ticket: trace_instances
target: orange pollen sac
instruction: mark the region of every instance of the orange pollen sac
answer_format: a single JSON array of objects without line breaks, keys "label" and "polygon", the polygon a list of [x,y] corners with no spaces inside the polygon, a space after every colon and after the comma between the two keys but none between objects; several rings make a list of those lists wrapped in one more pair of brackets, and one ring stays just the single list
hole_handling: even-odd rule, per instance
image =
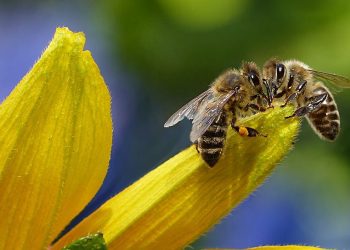
[{"label": "orange pollen sac", "polygon": [[248,128],[243,127],[239,127],[239,131],[238,131],[241,136],[248,136],[249,134],[248,130],[246,129]]}]

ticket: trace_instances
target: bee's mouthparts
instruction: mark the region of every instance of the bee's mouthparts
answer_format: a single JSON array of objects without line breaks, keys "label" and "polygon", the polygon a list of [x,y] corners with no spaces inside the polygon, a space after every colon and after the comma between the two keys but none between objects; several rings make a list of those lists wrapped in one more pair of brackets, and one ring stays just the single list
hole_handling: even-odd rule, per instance
[{"label": "bee's mouthparts", "polygon": [[273,89],[270,85],[266,79],[263,79],[263,83],[266,89],[266,91],[267,95],[264,95],[265,98],[268,103],[269,107],[272,107],[273,93]]}]

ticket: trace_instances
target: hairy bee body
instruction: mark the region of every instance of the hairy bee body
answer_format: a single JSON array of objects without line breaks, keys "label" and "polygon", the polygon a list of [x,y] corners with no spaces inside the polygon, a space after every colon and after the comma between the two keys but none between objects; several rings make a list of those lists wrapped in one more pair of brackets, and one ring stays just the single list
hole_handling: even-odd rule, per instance
[{"label": "hairy bee body", "polygon": [[226,134],[228,126],[228,122],[226,112],[222,112],[218,117],[209,127],[204,133],[204,134],[199,137],[196,143],[198,152],[200,153],[204,161],[210,166],[214,166],[217,162],[223,152],[226,138]]},{"label": "hairy bee body", "polygon": [[262,88],[259,70],[254,63],[244,63],[241,70],[232,69],[228,70],[222,74],[211,84],[210,88],[185,105],[170,117],[164,126],[169,127],[174,125],[186,117],[192,121],[192,129],[190,135],[191,141],[196,144],[196,147],[202,158],[212,168],[218,161],[223,153],[226,139],[226,132],[229,125],[243,136],[255,136],[260,135],[255,129],[237,126],[235,124],[237,118],[243,116],[265,109],[262,105],[267,104]]},{"label": "hairy bee body", "polygon": [[209,89],[198,96],[181,108],[168,119],[164,126],[169,128],[185,118],[192,120],[192,129],[190,135],[191,141],[196,144],[197,150],[205,162],[211,167],[217,163],[224,151],[227,130],[229,125],[242,136],[254,137],[262,134],[252,128],[235,125],[237,119],[263,111],[277,103],[284,102],[283,106],[292,103],[296,106],[295,112],[286,118],[305,116],[314,131],[323,139],[334,141],[338,136],[340,129],[340,121],[338,109],[333,96],[323,82],[327,81],[344,88],[350,88],[350,80],[341,76],[314,70],[302,62],[294,60],[286,61],[279,61],[275,59],[270,59],[264,64],[262,79],[255,63],[243,63],[241,70],[231,69],[222,74],[210,85]]},{"label": "hairy bee body", "polygon": [[326,100],[321,104],[319,108],[313,111],[306,115],[307,120],[315,132],[317,134],[323,139],[334,141],[337,137],[340,131],[340,118],[338,109],[333,97],[330,91],[321,83],[317,82],[312,90],[312,94],[315,96],[320,95],[324,93],[327,94]]},{"label": "hairy bee body", "polygon": [[305,64],[299,61],[293,60],[281,62],[275,59],[270,59],[265,65],[263,71],[263,76],[270,90],[269,96],[271,96],[270,103],[272,99],[281,99],[285,101],[285,105],[291,102],[296,104],[296,112],[287,118],[298,116],[300,117],[305,116],[308,122],[318,136],[322,139],[333,141],[336,139],[340,131],[340,118],[337,106],[333,96],[323,82],[328,81],[336,85],[343,87],[350,87],[350,80],[344,77],[328,73],[313,70]]}]

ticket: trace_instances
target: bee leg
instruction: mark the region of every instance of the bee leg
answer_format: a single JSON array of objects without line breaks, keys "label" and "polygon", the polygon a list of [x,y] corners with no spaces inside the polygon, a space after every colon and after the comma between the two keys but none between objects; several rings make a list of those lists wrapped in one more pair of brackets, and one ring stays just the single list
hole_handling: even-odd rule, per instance
[{"label": "bee leg", "polygon": [[250,100],[252,101],[256,99],[258,96],[257,94],[255,95],[250,96]]},{"label": "bee leg", "polygon": [[[257,100],[257,105],[254,106],[257,106],[258,110],[258,111],[263,112],[264,112],[268,109],[267,108],[271,108],[274,107],[268,103],[268,99],[268,97],[266,96],[261,97],[259,96]],[[264,103],[264,101],[267,102],[268,105],[270,105],[266,108],[265,107],[264,107],[266,103]]]},{"label": "bee leg", "polygon": [[267,109],[263,107],[255,104],[251,104],[252,106],[251,107],[254,111],[265,112],[266,110]]},{"label": "bee leg", "polygon": [[308,81],[304,80],[300,82],[296,88],[297,93],[299,94],[303,92],[304,91],[307,84],[307,82]]},{"label": "bee leg", "polygon": [[[267,109],[261,106],[258,106],[260,112],[265,112],[266,110]],[[273,107],[268,107],[270,108],[274,107],[272,106]]]},{"label": "bee leg", "polygon": [[256,104],[250,103],[251,104],[247,104],[243,109],[243,111],[249,111],[247,110],[252,109],[254,111],[258,111],[263,112],[267,110],[265,108],[260,106]]},{"label": "bee leg", "polygon": [[287,97],[284,104],[282,105],[281,106],[281,107],[285,107],[288,103],[296,99],[299,95],[300,94],[304,91],[307,83],[308,82],[304,80],[302,81],[298,84],[298,85],[295,90],[297,91]]},{"label": "bee leg", "polygon": [[309,100],[310,101],[307,105],[300,107],[297,109],[295,111],[291,116],[285,117],[286,119],[294,117],[300,117],[304,116],[309,113],[312,112],[321,106],[321,104],[325,101],[328,96],[327,92],[319,95],[311,97]]},{"label": "bee leg", "polygon": [[243,111],[249,111],[247,110],[252,109],[256,111],[260,109],[259,108],[258,105],[250,103],[251,104],[247,104],[243,109]]},{"label": "bee leg", "polygon": [[200,153],[198,149],[198,141],[197,139],[194,143],[194,144],[196,148],[197,153]]},{"label": "bee leg", "polygon": [[312,112],[310,110],[309,112],[309,107],[307,106],[301,106],[303,107],[299,107],[297,110],[296,108],[295,112],[291,115],[284,118],[287,119],[294,117],[301,117],[307,114],[308,113]]},{"label": "bee leg", "polygon": [[296,99],[297,95],[296,91],[295,93],[292,94],[287,97],[284,104],[281,105],[282,108],[286,106],[287,104],[295,99]]},{"label": "bee leg", "polygon": [[252,137],[261,136],[266,137],[268,136],[260,133],[256,130],[252,128],[243,126],[237,126],[233,123],[231,123],[231,126],[239,135],[244,136]]},{"label": "bee leg", "polygon": [[276,91],[276,94],[272,97],[276,98],[280,98],[282,97],[286,94],[286,90],[284,88],[283,90],[277,93]]}]

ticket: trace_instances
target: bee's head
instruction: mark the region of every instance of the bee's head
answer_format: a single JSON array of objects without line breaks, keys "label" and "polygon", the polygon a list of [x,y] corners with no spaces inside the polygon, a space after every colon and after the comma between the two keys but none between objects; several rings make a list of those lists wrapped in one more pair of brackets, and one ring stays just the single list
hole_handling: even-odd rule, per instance
[{"label": "bee's head", "polygon": [[263,92],[261,76],[260,72],[256,64],[252,62],[244,62],[242,65],[242,74],[247,80],[256,92],[256,94],[260,95],[261,96],[265,99],[267,100],[267,98],[264,92]]},{"label": "bee's head", "polygon": [[267,97],[269,105],[271,105],[273,99],[276,94],[277,91],[285,80],[286,79],[287,71],[286,66],[275,58],[272,58],[265,63],[263,69],[263,83],[265,86],[267,94]]}]

